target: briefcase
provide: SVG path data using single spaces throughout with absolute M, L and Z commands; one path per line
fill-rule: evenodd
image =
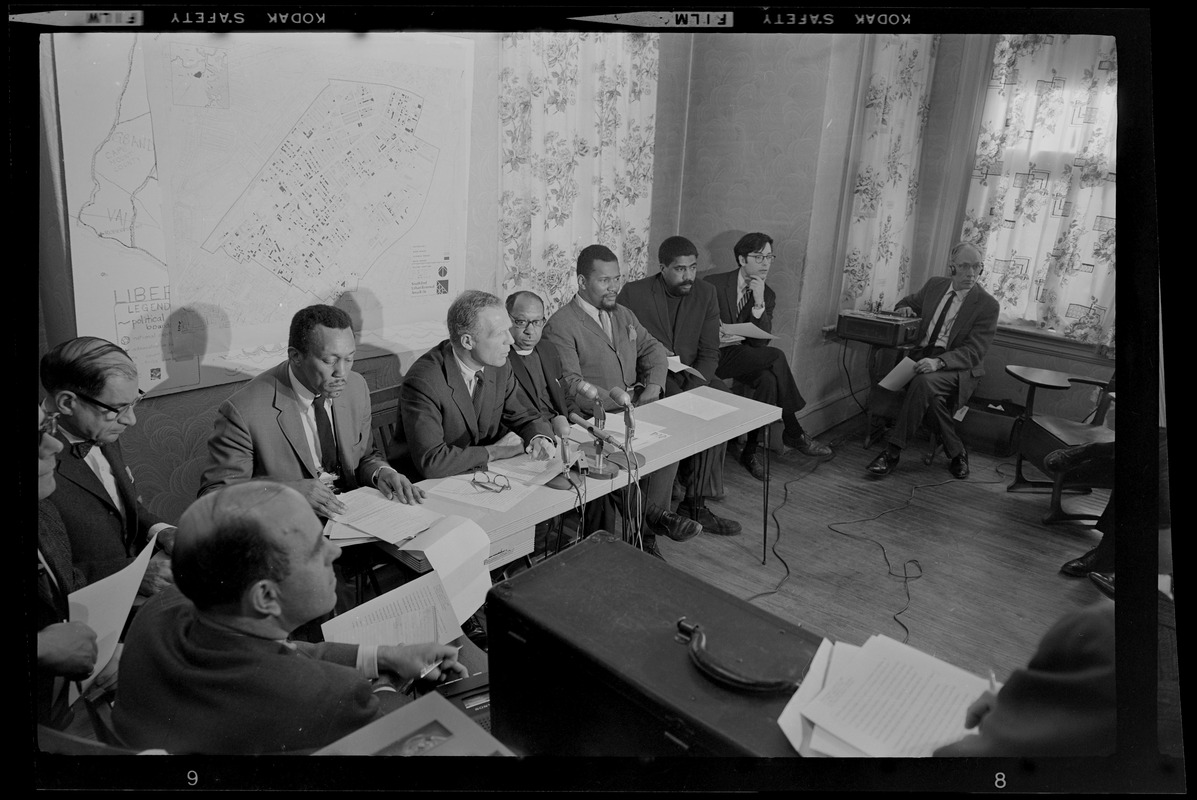
M 805 673 L 822 637 L 758 608 L 600 531 L 573 548 L 491 588 L 487 598 L 492 733 L 519 755 L 619 756 L 724 755 L 768 757 L 796 755 L 776 721 Z

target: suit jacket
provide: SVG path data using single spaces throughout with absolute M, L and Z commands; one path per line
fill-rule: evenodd
M 300 404 L 288 374 L 288 362 L 284 362 L 257 376 L 221 404 L 208 445 L 209 461 L 201 478 L 200 496 L 221 487 L 259 477 L 282 481 L 318 478 L 319 470 L 306 437 Z M 346 490 L 370 484 L 374 473 L 388 462 L 374 447 L 369 393 L 364 377 L 349 371 L 345 389 L 332 401 L 333 425 Z
M 765 309 L 759 319 L 752 316 L 752 304 L 746 304 L 744 308 L 737 313 L 740 298 L 737 289 L 739 268 L 728 271 L 704 275 L 704 280 L 715 286 L 720 322 L 727 324 L 750 322 L 765 332 L 772 333 L 772 318 L 776 302 L 776 294 L 767 284 L 765 288 Z M 746 339 L 742 344 L 750 346 L 768 346 L 769 340 L 761 339 Z
M 719 361 L 719 330 L 720 316 L 715 287 L 704 281 L 695 281 L 689 294 L 682 297 L 675 325 L 669 312 L 666 287 L 659 274 L 626 284 L 619 293 L 618 302 L 632 311 L 640 322 L 674 355 L 678 356 L 682 363 L 699 371 L 705 377 L 705 382 L 688 372 L 670 373 L 670 377 L 677 380 L 682 391 L 716 381 L 715 374 Z
M 552 404 L 552 409 L 537 408 L 543 416 L 568 415 L 572 412 L 578 411 L 578 407 L 566 394 L 561 378 L 563 373 L 559 356 L 554 346 L 542 340 L 538 342 L 532 353 L 526 357 L 521 356 L 513 352 L 509 355 L 509 362 L 517 384 L 524 393 L 530 406 L 537 407 L 540 389 L 535 383 L 533 377 L 526 364 L 525 358 L 537 358 L 545 375 L 547 388 Z
M 536 435 L 553 436 L 552 429 L 518 388 L 509 363 L 499 367 L 484 366 L 481 384 L 475 391 L 481 393 L 478 412 L 463 379 L 449 340 L 444 340 L 414 363 L 404 379 L 400 392 L 401 431 L 417 478 L 439 478 L 485 468 L 490 460 L 485 446 L 501 439 L 511 429 L 527 443 Z
M 609 340 L 598 323 L 577 305 L 581 301 L 576 297 L 553 314 L 545 328 L 544 337 L 554 345 L 560 358 L 568 395 L 578 401 L 577 384 L 583 379 L 598 388 L 607 411 L 619 408 L 607 395 L 607 390 L 616 386 L 628 388 L 638 383 L 659 385 L 664 389 L 668 372 L 666 349 L 639 321 L 636 315 L 626 307 L 617 304 L 611 313 L 614 344 Z
M 53 579 L 46 575 L 40 561 L 38 565 L 38 599 L 35 611 L 37 631 L 50 625 L 69 620 L 68 594 L 87 584 L 83 574 L 73 563 L 69 539 L 59 512 L 48 500 L 42 499 L 38 507 L 38 549 L 54 575 Z M 36 673 L 37 713 L 38 722 L 62 729 L 69 723 L 71 716 L 69 707 L 68 682 L 63 678 L 38 668 Z
M 119 441 L 101 446 L 101 451 L 109 462 L 124 509 L 123 514 L 116 506 L 100 480 L 84 460 L 74 455 L 63 434 L 59 432 L 58 436 L 64 447 L 58 458 L 56 469 L 56 489 L 48 500 L 58 511 L 66 530 L 75 565 L 79 567 L 88 582 L 93 582 L 116 572 L 128 565 L 147 543 L 150 528 L 163 521 L 144 507 L 136 491 L 132 473 L 124 461 Z
M 309 750 L 325 746 L 376 718 L 379 706 L 368 679 L 355 668 L 357 645 L 296 642 L 294 650 L 279 642 L 230 632 L 199 617 L 193 604 L 173 586 L 150 599 L 135 616 L 128 633 L 120 663 L 120 681 L 112 719 L 118 735 L 132 748 L 165 748 L 169 753 L 254 754 Z
M 1114 604 L 1105 600 L 1062 617 L 1045 635 L 1027 666 L 1012 673 L 978 727 L 979 732 L 936 750 L 936 756 L 1093 756 L 1113 753 L 1116 736 L 1116 700 Z
M 996 332 L 999 303 L 977 283 L 965 296 L 950 331 L 946 351 L 937 357 L 944 361 L 945 369 L 960 371 L 957 408 L 966 404 L 984 373 L 983 360 Z M 895 308 L 909 307 L 921 317 L 916 341 L 921 342 L 935 322 L 931 318 L 945 294 L 951 287 L 951 279 L 943 276 L 932 278 L 916 293 L 903 298 L 895 304 Z

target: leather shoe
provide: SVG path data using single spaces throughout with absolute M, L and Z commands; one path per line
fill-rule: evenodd
M 1060 572 L 1068 576 L 1075 577 L 1083 577 L 1096 570 L 1094 569 L 1097 559 L 1097 548 L 1093 548 L 1078 558 L 1068 561 L 1060 568 Z
M 741 531 L 741 524 L 735 521 L 719 517 L 709 510 L 705 505 L 697 507 L 684 502 L 678 506 L 678 513 L 699 523 L 704 531 L 710 534 L 722 536 L 732 536 L 739 535 Z
M 765 468 L 755 451 L 746 451 L 741 454 L 739 460 L 740 464 L 756 479 L 760 481 L 764 481 L 766 476 Z
M 1114 573 L 1089 572 L 1089 578 L 1105 596 L 1112 600 L 1115 599 L 1115 577 Z
M 680 542 L 686 541 L 698 535 L 702 530 L 702 525 L 698 522 L 684 517 L 667 510 L 655 506 L 650 508 L 646 514 L 646 525 L 651 528 L 651 535 L 665 535 L 674 540 Z
M 1072 470 L 1087 462 L 1095 459 L 1095 443 L 1088 443 L 1080 445 L 1058 449 L 1046 455 L 1043 462 L 1045 471 L 1053 475 Z
M 949 465 L 949 472 L 954 478 L 961 479 L 967 478 L 970 472 L 969 467 L 968 455 L 966 450 L 962 450 L 957 456 L 952 458 Z
M 866 468 L 870 473 L 881 476 L 888 475 L 898 465 L 900 458 L 900 454 L 891 455 L 888 449 L 881 452 Z
M 797 450 L 805 456 L 820 458 L 831 458 L 834 454 L 830 447 L 817 441 L 804 432 L 798 436 L 785 432 L 782 438 L 785 445 Z

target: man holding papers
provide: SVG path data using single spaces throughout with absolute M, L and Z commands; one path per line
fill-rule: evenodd
M 826 459 L 833 455 L 831 448 L 808 436 L 795 416 L 805 405 L 784 351 L 767 345 L 768 340 L 723 334 L 721 338 L 719 361 L 716 373 L 723 380 L 744 382 L 752 387 L 754 400 L 782 407 L 783 443 L 808 456 Z M 715 287 L 722 326 L 750 323 L 765 333 L 771 332 L 776 294 L 765 282 L 774 257 L 771 237 L 763 233 L 749 233 L 742 237 L 733 248 L 738 268 L 731 271 L 705 275 L 704 279 Z M 764 480 L 764 468 L 756 454 L 760 431 L 749 432 L 740 457 L 741 464 L 758 480 Z
M 966 478 L 969 473 L 967 452 L 955 429 L 946 399 L 951 398 L 957 408 L 965 406 L 984 373 L 983 360 L 996 332 L 999 304 L 979 283 L 984 267 L 980 251 L 972 244 L 960 242 L 951 249 L 949 263 L 950 277 L 931 277 L 921 290 L 900 300 L 894 308 L 908 316 L 921 316 L 917 337 L 919 345 L 909 356 L 915 363 L 915 375 L 908 384 L 894 428 L 890 431 L 887 448 L 866 467 L 871 474 L 883 476 L 892 472 L 909 437 L 913 436 L 928 410 L 932 413 L 946 453 L 950 459 L 949 470 L 955 478 Z
M 171 753 L 251 754 L 301 751 L 322 747 L 378 717 L 381 707 L 370 680 L 389 672 L 405 680 L 425 676 L 433 682 L 448 674 L 465 676 L 454 647 L 434 643 L 388 646 L 366 646 L 288 641 L 292 630 L 331 611 L 336 599 L 336 582 L 332 566 L 341 549 L 323 537 L 321 524 L 305 498 L 295 490 L 278 483 L 251 480 L 199 498 L 182 516 L 174 551 L 176 589 L 168 590 L 147 603 L 137 615 L 127 637 L 113 719 L 118 733 L 129 746 L 164 749 Z

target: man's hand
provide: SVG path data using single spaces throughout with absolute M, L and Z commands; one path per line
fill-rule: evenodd
M 509 432 L 497 442 L 485 446 L 489 461 L 496 461 L 514 457 L 524 453 L 524 445 L 522 439 L 513 432 Z
M 284 482 L 288 486 L 296 490 L 307 500 L 309 504 L 318 515 L 325 518 L 330 518 L 346 512 L 346 506 L 336 496 L 331 489 L 318 479 L 307 479 L 298 481 Z
M 916 364 L 916 373 L 928 373 L 937 371 L 941 368 L 939 359 L 934 357 L 927 357 L 919 360 Z
M 123 649 L 123 643 L 118 643 L 112 657 L 99 673 L 96 676 L 93 687 L 103 692 L 114 692 L 117 688 L 117 683 L 119 662 Z
M 444 678 L 457 677 L 468 677 L 468 669 L 457 661 L 458 647 L 433 643 L 411 645 L 379 646 L 377 652 L 378 671 L 389 670 L 405 680 L 419 679 L 429 665 L 434 667 L 424 676 L 428 681 L 438 682 Z
M 748 285 L 751 290 L 753 297 L 753 306 L 761 306 L 765 305 L 765 279 L 760 276 L 753 276 L 749 281 Z
M 719 335 L 720 341 L 720 347 L 741 343 L 741 342 L 745 341 L 745 337 L 738 335 L 726 333 L 726 324 L 720 322 L 720 331 Z
M 173 577 L 170 559 L 165 552 L 160 551 L 152 556 L 149 560 L 139 588 L 139 593 L 145 596 L 151 596 L 173 584 Z
M 660 398 L 662 393 L 662 387 L 656 384 L 649 383 L 645 386 L 638 397 L 635 403 L 636 406 L 641 406 L 654 401 Z
M 177 527 L 173 526 L 169 526 L 162 529 L 158 532 L 156 542 L 168 555 L 172 553 L 177 531 Z
M 917 315 L 912 308 L 908 306 L 904 306 L 894 309 L 895 313 L 905 318 L 909 318 Z
M 983 719 L 996 705 L 996 696 L 993 692 L 985 691 L 978 699 L 974 701 L 966 711 L 965 728 L 970 729 L 977 727 Z
M 548 437 L 542 436 L 535 436 L 530 443 L 530 454 L 535 461 L 547 461 L 560 454 L 557 442 Z
M 37 636 L 37 655 L 39 668 L 73 679 L 84 679 L 90 674 L 95 665 L 97 655 L 96 634 L 90 627 L 80 622 L 54 623 L 40 630 Z
M 426 493 L 420 488 L 414 485 L 405 477 L 392 468 L 381 468 L 378 473 L 375 480 L 377 488 L 389 500 L 394 500 L 405 504 L 422 503 Z

